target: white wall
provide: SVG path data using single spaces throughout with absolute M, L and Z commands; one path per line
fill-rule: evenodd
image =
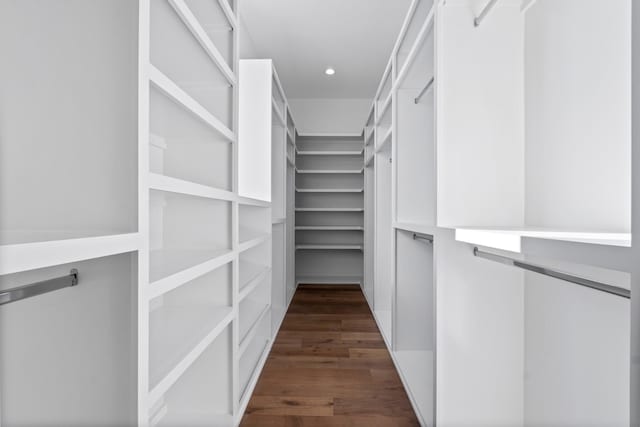
M 239 23 L 239 59 L 257 59 L 259 58 L 255 44 L 246 28 L 246 24 L 241 14 L 238 19 Z
M 545 426 L 629 426 L 629 337 L 630 333 L 629 312 L 630 303 L 626 299 L 598 292 L 534 273 L 527 273 L 525 291 L 525 426 Z
M 437 426 L 442 427 L 515 427 L 523 425 L 524 382 L 523 378 L 524 358 L 524 271 L 472 256 L 472 246 L 455 241 L 453 231 L 441 229 L 436 234 L 435 254 L 437 277 L 437 336 Z
M 270 161 L 272 154 L 272 122 L 271 118 L 272 80 L 272 60 L 252 60 L 240 61 L 239 110 L 238 155 L 238 192 L 240 196 L 268 201 L 272 201 L 271 184 L 271 175 L 272 165 Z
M 525 25 L 526 223 L 533 226 L 607 230 L 622 232 L 630 230 L 631 159 L 629 155 L 631 124 L 629 109 L 631 101 L 631 2 L 627 0 L 609 0 L 605 8 L 600 0 L 538 0 L 527 12 Z M 535 274 L 528 274 L 526 282 L 525 328 L 525 425 L 537 426 L 566 425 L 595 426 L 629 426 L 629 339 L 630 333 L 629 302 Z
M 524 180 L 523 161 L 524 155 L 523 84 L 523 21 L 518 2 L 499 2 L 480 27 L 473 27 L 473 19 L 487 1 L 449 0 L 438 12 L 436 27 L 436 48 L 438 56 L 436 74 L 437 116 L 437 220 L 439 226 L 521 226 L 524 220 Z
M 366 99 L 288 99 L 292 112 L 293 117 L 299 133 L 361 133 L 364 127 L 372 102 L 372 100 Z
M 631 126 L 630 108 L 631 98 L 631 0 L 607 0 L 604 8 L 602 0 L 538 0 L 526 13 L 525 32 L 526 224 L 534 226 L 630 232 L 631 159 L 629 155 Z

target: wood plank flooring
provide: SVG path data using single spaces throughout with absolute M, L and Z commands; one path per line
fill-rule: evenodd
M 392 427 L 420 426 L 379 331 L 359 286 L 300 285 L 297 290 L 241 422 L 241 427 Z

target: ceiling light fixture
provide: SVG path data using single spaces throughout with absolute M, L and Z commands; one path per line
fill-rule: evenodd
M 331 76 L 335 74 L 335 69 L 334 69 L 330 67 L 325 70 L 325 74 Z

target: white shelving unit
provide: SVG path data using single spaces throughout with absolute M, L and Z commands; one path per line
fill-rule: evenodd
M 363 163 L 364 149 L 363 136 L 343 135 L 298 135 L 296 147 L 296 185 L 295 189 L 296 235 L 296 283 L 340 284 L 343 279 L 348 283 L 362 283 L 363 270 L 364 198 Z
M 240 414 L 239 364 L 240 330 L 243 324 L 240 296 L 270 265 L 270 253 L 260 252 L 258 246 L 268 244 L 271 230 L 267 227 L 270 214 L 269 200 L 253 200 L 239 195 L 238 179 L 242 153 L 238 152 L 238 70 L 236 1 L 198 2 L 186 0 L 140 0 L 139 19 L 139 56 L 141 75 L 139 91 L 139 164 L 140 172 L 139 223 L 145 237 L 138 265 L 138 425 L 166 426 L 189 423 L 231 426 Z
M 524 10 L 517 3 L 497 2 L 478 28 L 468 23 L 469 7 L 453 1 L 439 9 L 436 41 L 438 53 L 436 77 L 437 107 L 437 225 L 456 230 L 447 234 L 436 260 L 438 288 L 448 290 L 438 294 L 438 360 L 464 358 L 465 350 L 455 349 L 453 334 L 474 337 L 467 343 L 491 358 L 484 361 L 438 367 L 438 382 L 448 383 L 448 391 L 439 394 L 438 413 L 449 423 L 462 424 L 471 419 L 522 425 L 629 424 L 629 301 L 584 289 L 543 275 L 511 269 L 468 255 L 474 244 L 491 251 L 622 287 L 628 287 L 615 271 L 598 269 L 583 260 L 564 265 L 561 260 L 608 246 L 611 251 L 623 249 L 631 244 L 631 134 L 631 1 L 609 3 L 604 17 L 597 2 L 537 1 Z M 464 300 L 476 301 L 466 320 L 453 331 L 446 326 Z M 467 386 L 490 379 L 501 399 L 477 398 L 480 388 Z M 564 252 L 542 251 L 535 256 L 528 254 L 525 240 L 541 240 L 548 248 L 565 246 Z M 476 396 L 465 414 L 453 412 L 460 400 Z M 475 62 L 474 57 L 486 59 L 472 74 L 461 71 Z M 608 53 L 606 59 L 591 56 L 592 49 Z M 457 125 L 473 119 L 472 132 Z M 603 345 L 603 352 L 592 352 L 593 345 Z M 558 307 L 570 307 L 571 315 Z M 492 333 L 480 332 L 491 325 Z M 578 372 L 591 372 L 584 378 Z M 606 403 L 597 395 L 607 396 Z
M 628 289 L 630 277 L 604 253 L 622 253 L 630 247 L 630 97 L 631 90 L 630 1 L 621 1 L 607 9 L 606 24 L 597 2 L 511 1 L 498 2 L 451 0 L 444 2 L 416 0 L 412 4 L 382 79 L 364 129 L 365 149 L 365 282 L 362 287 L 422 425 L 573 425 L 597 422 L 623 426 L 629 424 L 630 308 L 627 300 L 575 286 L 561 280 L 475 258 L 474 245 L 501 255 Z M 594 48 L 608 53 L 605 62 L 590 55 Z M 481 24 L 473 21 L 488 6 Z M 584 88 L 596 84 L 598 89 L 584 94 Z M 493 393 L 484 392 L 490 382 Z
M 241 76 L 240 105 L 240 141 L 246 144 L 240 147 L 241 159 L 245 160 L 240 166 L 241 195 L 257 197 L 270 202 L 271 212 L 255 207 L 241 207 L 241 226 L 243 214 L 248 228 L 243 234 L 255 237 L 266 234 L 270 235 L 270 239 L 240 254 L 240 352 L 239 367 L 240 413 L 244 412 L 271 345 L 277 333 L 295 289 L 295 283 L 289 272 L 293 270 L 294 259 L 292 242 L 294 221 L 293 203 L 294 187 L 291 177 L 295 168 L 294 158 L 296 130 L 281 83 L 271 60 L 241 60 L 240 64 Z M 264 158 L 270 159 L 269 167 L 265 168 Z
M 370 307 L 374 307 L 374 288 L 375 276 L 374 271 L 375 249 L 375 168 L 375 124 L 375 105 L 372 105 L 364 130 L 365 147 L 364 152 L 365 163 L 364 178 L 364 211 L 363 226 L 364 230 L 363 234 L 364 256 L 363 254 L 364 274 L 362 288 Z
M 0 291 L 59 278 L 70 286 L 0 306 L 0 425 L 231 426 L 238 425 L 298 283 L 360 284 L 422 425 L 604 425 L 633 425 L 631 367 L 637 365 L 637 313 L 632 320 L 629 301 L 539 274 L 539 269 L 524 271 L 474 256 L 473 248 L 627 289 L 636 282 L 638 251 L 632 244 L 632 172 L 639 159 L 632 141 L 632 59 L 632 1 L 558 0 L 413 0 L 371 106 L 362 134 L 299 134 L 280 80 L 270 60 L 238 61 L 238 0 L 24 0 L 0 2 L 1 87 L 0 166 Z

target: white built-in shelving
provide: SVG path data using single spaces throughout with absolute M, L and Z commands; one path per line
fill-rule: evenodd
M 0 1 L 2 127 L 0 131 L 0 291 L 69 275 L 77 268 L 78 285 L 0 306 L 0 425 L 236 426 L 240 421 L 298 283 L 360 284 L 422 425 L 631 425 L 632 335 L 637 326 L 629 301 L 553 278 L 474 257 L 473 247 L 628 289 L 637 249 L 631 247 L 632 166 L 639 167 L 632 151 L 632 1 L 508 0 L 413 0 L 360 134 L 300 134 L 272 60 L 238 61 L 238 0 L 55 0 Z
M 628 289 L 628 275 L 605 266 L 631 247 L 630 172 L 630 0 L 609 5 L 605 24 L 597 2 L 543 1 L 446 1 L 414 0 L 382 78 L 364 128 L 365 152 L 364 292 L 422 425 L 507 424 L 569 425 L 590 422 L 629 424 L 629 302 L 539 274 L 544 268 L 526 272 L 473 257 L 476 247 Z M 616 398 L 605 403 L 587 390 L 598 390 Z M 607 52 L 606 62 L 592 56 L 593 48 Z M 593 346 L 606 342 L 607 350 L 593 353 Z M 491 395 L 482 392 L 486 383 L 492 383 Z M 579 376 L 581 368 L 594 375 Z M 597 90 L 583 91 L 597 83 Z
M 293 209 L 294 185 L 291 177 L 295 170 L 295 144 L 296 130 L 282 85 L 271 60 L 241 60 L 240 65 L 241 74 L 240 103 L 240 148 L 239 182 L 241 195 L 269 201 L 270 211 L 257 206 L 240 205 L 240 243 L 239 342 L 238 379 L 240 396 L 239 413 L 244 411 L 273 341 L 295 290 L 295 281 L 289 272 L 293 270 L 294 255 L 293 241 L 294 213 Z M 254 245 L 244 247 L 252 241 Z
M 362 259 L 364 226 L 363 220 L 364 210 L 364 166 L 363 162 L 364 150 L 364 135 L 326 134 L 305 134 L 297 136 L 296 145 L 296 173 L 295 200 L 296 224 L 295 228 L 296 270 L 296 283 L 338 284 L 341 278 L 349 278 L 345 283 L 362 283 L 363 265 Z
M 139 214 L 141 227 L 148 229 L 139 264 L 140 283 L 138 317 L 139 352 L 138 425 L 164 426 L 193 423 L 231 425 L 239 414 L 238 361 L 240 312 L 239 289 L 241 280 L 247 280 L 241 253 L 269 240 L 270 229 L 264 226 L 270 211 L 269 203 L 238 196 L 238 68 L 236 2 L 197 2 L 186 0 L 156 0 L 142 2 L 139 15 L 141 72 L 139 112 L 141 191 Z M 268 270 L 270 258 L 261 265 Z

